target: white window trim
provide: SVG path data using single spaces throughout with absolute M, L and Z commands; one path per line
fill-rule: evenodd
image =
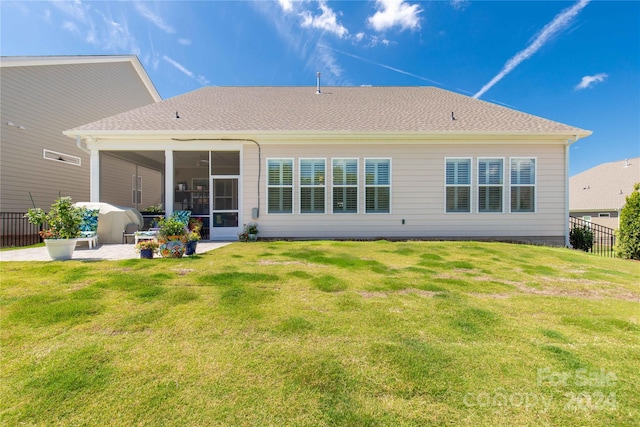
M 298 176 L 298 190 L 299 198 L 300 202 L 298 208 L 298 213 L 302 215 L 326 215 L 327 213 L 327 159 L 319 157 L 304 157 L 298 159 L 298 163 L 299 167 L 298 171 L 299 175 L 302 171 L 302 162 L 306 160 L 320 160 L 324 161 L 324 173 L 325 179 L 323 185 L 303 185 L 302 183 L 301 176 Z M 323 212 L 302 212 L 302 188 L 323 188 L 325 196 L 324 201 L 324 207 Z
M 444 185 L 443 192 L 443 212 L 448 215 L 466 215 L 470 214 L 474 212 L 474 199 L 475 195 L 474 188 L 474 178 L 473 157 L 444 157 L 443 181 Z M 470 208 L 469 212 L 451 212 L 447 211 L 447 188 L 451 186 L 452 187 L 469 187 L 470 191 Z M 466 183 L 465 185 L 453 184 L 448 185 L 446 178 L 446 169 L 448 160 L 469 160 L 470 164 L 470 181 L 468 185 Z
M 539 179 L 538 174 L 538 161 L 537 157 L 530 156 L 518 156 L 514 157 L 509 157 L 509 167 L 508 171 L 509 183 L 509 190 L 508 199 L 509 213 L 526 215 L 527 214 L 533 214 L 537 213 L 538 209 L 538 183 Z M 528 212 L 514 211 L 511 210 L 511 191 L 514 186 L 521 186 L 519 185 L 514 185 L 511 181 L 511 164 L 512 160 L 520 160 L 534 160 L 534 186 L 533 184 L 534 192 L 534 208 L 532 212 Z
M 79 157 L 63 153 L 47 149 L 43 149 L 43 159 L 76 166 L 81 166 L 81 158 Z
M 266 168 L 265 166 L 266 176 L 265 183 L 266 185 L 265 210 L 268 215 L 293 215 L 295 212 L 295 196 L 296 192 L 294 190 L 296 178 L 295 173 L 296 173 L 295 166 L 295 159 L 287 157 L 271 157 L 266 159 Z M 269 187 L 278 188 L 285 188 L 290 187 L 292 191 L 292 209 L 290 213 L 282 212 L 269 212 Z M 269 185 L 269 162 L 274 160 L 283 161 L 291 161 L 292 169 L 292 185 Z
M 331 184 L 330 199 L 331 213 L 339 215 L 356 215 L 361 212 L 360 205 L 360 190 L 361 177 L 360 170 L 360 159 L 356 157 L 336 157 L 331 159 L 331 172 L 330 176 Z M 356 185 L 336 185 L 333 181 L 334 160 L 346 160 L 344 161 L 355 160 L 356 162 L 356 171 L 357 181 Z M 333 208 L 333 193 L 334 187 L 345 188 L 356 188 L 356 212 L 335 212 Z
M 363 191 L 362 204 L 363 202 L 363 211 L 365 215 L 389 215 L 393 213 L 393 200 L 392 187 L 393 183 L 392 181 L 393 171 L 392 158 L 388 157 L 365 157 L 363 162 L 362 175 L 362 179 L 361 179 Z M 367 212 L 366 207 L 366 191 L 367 187 L 389 187 L 389 212 Z M 366 168 L 367 160 L 389 160 L 389 185 L 367 185 L 366 180 Z
M 132 204 L 134 205 L 138 205 L 142 203 L 142 176 L 134 174 L 132 176 Z M 138 201 L 138 192 L 140 196 Z M 136 183 L 137 180 L 137 185 Z
M 479 174 L 480 168 L 480 162 L 484 160 L 502 160 L 502 184 L 498 185 L 492 184 L 480 184 L 479 176 L 476 177 L 476 194 L 478 198 L 475 202 L 476 202 L 476 212 L 483 215 L 487 214 L 490 215 L 503 214 L 507 212 L 505 208 L 506 198 L 505 192 L 506 183 L 505 172 L 506 174 L 505 162 L 505 158 L 497 156 L 487 156 L 483 157 L 478 157 L 476 160 L 476 173 Z M 480 209 L 479 197 L 480 193 L 480 187 L 502 187 L 502 211 L 491 211 L 481 212 Z M 509 165 L 510 168 L 510 162 Z M 509 202 L 510 205 L 510 199 Z

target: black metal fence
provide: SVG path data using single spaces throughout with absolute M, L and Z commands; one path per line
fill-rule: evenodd
M 590 231 L 591 239 L 591 245 L 588 245 L 584 250 L 599 255 L 609 257 L 615 257 L 615 252 L 614 248 L 615 244 L 615 230 L 601 225 L 591 223 L 580 218 L 570 217 L 570 230 L 573 231 L 579 228 Z
M 25 246 L 40 243 L 41 239 L 39 235 L 40 227 L 29 223 L 24 217 L 25 213 L 7 212 L 0 212 L 0 247 L 12 247 Z

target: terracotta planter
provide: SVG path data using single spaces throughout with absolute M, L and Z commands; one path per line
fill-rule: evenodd
M 77 239 L 45 239 L 44 241 L 48 252 L 50 257 L 54 260 L 67 260 L 72 259 L 73 252 L 77 243 Z
M 168 236 L 160 239 L 160 246 L 159 250 L 162 257 L 167 258 L 180 258 L 184 255 L 186 247 L 185 236 Z

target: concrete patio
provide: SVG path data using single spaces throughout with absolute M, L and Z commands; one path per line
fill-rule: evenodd
M 76 247 L 73 256 L 73 260 L 117 260 L 139 258 L 139 255 L 133 244 L 98 244 L 94 249 L 89 249 L 86 243 Z M 33 248 L 19 249 L 0 252 L 0 261 L 51 261 L 45 246 Z M 196 254 L 202 254 L 229 244 L 232 242 L 222 242 L 202 241 L 197 244 Z

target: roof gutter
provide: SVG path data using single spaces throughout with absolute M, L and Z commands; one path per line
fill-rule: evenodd
M 565 247 L 571 247 L 570 240 L 570 210 L 569 177 L 569 165 L 570 147 L 573 143 L 577 142 L 580 137 L 577 133 L 573 139 L 567 140 L 567 144 L 565 146 Z

